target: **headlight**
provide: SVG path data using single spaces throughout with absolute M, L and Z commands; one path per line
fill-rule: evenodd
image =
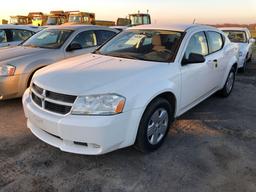
M 0 66 L 0 76 L 13 76 L 15 72 L 16 68 L 14 66 L 10 65 L 2 65 L 4 66 Z
M 122 112 L 125 104 L 125 98 L 119 95 L 115 94 L 105 94 L 101 95 L 95 95 L 79 97 L 76 100 L 72 109 L 72 114 L 77 115 L 112 115 L 117 114 Z

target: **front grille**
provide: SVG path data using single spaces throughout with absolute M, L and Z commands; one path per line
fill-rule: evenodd
M 40 87 L 35 84 L 32 84 L 31 93 L 31 97 L 35 104 L 44 109 L 51 112 L 63 115 L 68 114 L 71 110 L 72 106 L 75 101 L 77 97 L 75 96 L 58 93 L 53 92 L 48 90 L 46 90 Z
M 45 102 L 45 109 L 49 111 L 56 112 L 54 113 L 66 114 L 70 112 L 71 108 L 71 106 L 66 106 L 53 103 L 46 101 Z

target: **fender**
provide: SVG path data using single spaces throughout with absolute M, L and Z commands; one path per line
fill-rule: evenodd
M 229 62 L 226 67 L 224 73 L 220 89 L 221 89 L 223 88 L 225 84 L 230 71 L 233 66 L 238 63 L 238 60 L 236 56 L 232 56 L 234 57 L 230 58 Z M 236 67 L 236 72 L 238 68 L 239 67 Z
M 179 82 L 172 81 L 168 81 L 156 82 L 155 83 L 148 86 L 149 88 L 138 95 L 137 94 L 136 99 L 134 105 L 137 106 L 136 110 L 140 109 L 139 110 L 139 114 L 137 118 L 139 120 L 136 122 L 136 126 L 132 127 L 129 128 L 126 133 L 126 141 L 121 145 L 126 146 L 133 145 L 135 142 L 140 122 L 141 119 L 148 105 L 158 96 L 164 93 L 169 92 L 173 94 L 175 98 L 176 101 L 175 108 L 175 116 L 176 118 L 177 107 L 179 106 L 179 102 L 176 98 L 179 98 L 180 88 L 179 83 L 180 85 L 180 81 L 177 79 L 175 80 Z

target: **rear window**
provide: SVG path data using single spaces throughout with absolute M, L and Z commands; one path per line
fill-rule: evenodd
M 225 30 L 224 33 L 227 34 L 227 35 L 231 42 L 238 43 L 246 43 L 248 40 L 245 32 L 243 31 L 231 31 Z

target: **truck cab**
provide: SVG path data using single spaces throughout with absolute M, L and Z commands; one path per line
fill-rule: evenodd
M 67 18 L 64 12 L 65 11 L 52 11 L 51 10 L 50 15 L 49 14 L 47 20 L 46 24 L 49 25 L 59 25 L 64 24 L 67 20 Z
M 129 18 L 131 22 L 132 27 L 133 26 L 142 25 L 151 24 L 151 19 L 150 14 L 137 13 L 135 14 L 129 14 Z
M 93 13 L 84 12 L 76 11 L 72 11 L 68 13 L 68 24 L 95 24 L 95 14 Z
M 46 16 L 41 12 L 30 12 L 28 16 L 30 19 L 31 17 L 32 23 L 32 25 L 37 26 L 41 26 L 45 25 L 47 20 L 47 16 Z
M 29 17 L 25 16 L 18 15 L 16 16 L 11 16 L 10 19 L 10 24 L 19 25 L 26 25 L 31 23 L 31 19 L 30 21 Z

